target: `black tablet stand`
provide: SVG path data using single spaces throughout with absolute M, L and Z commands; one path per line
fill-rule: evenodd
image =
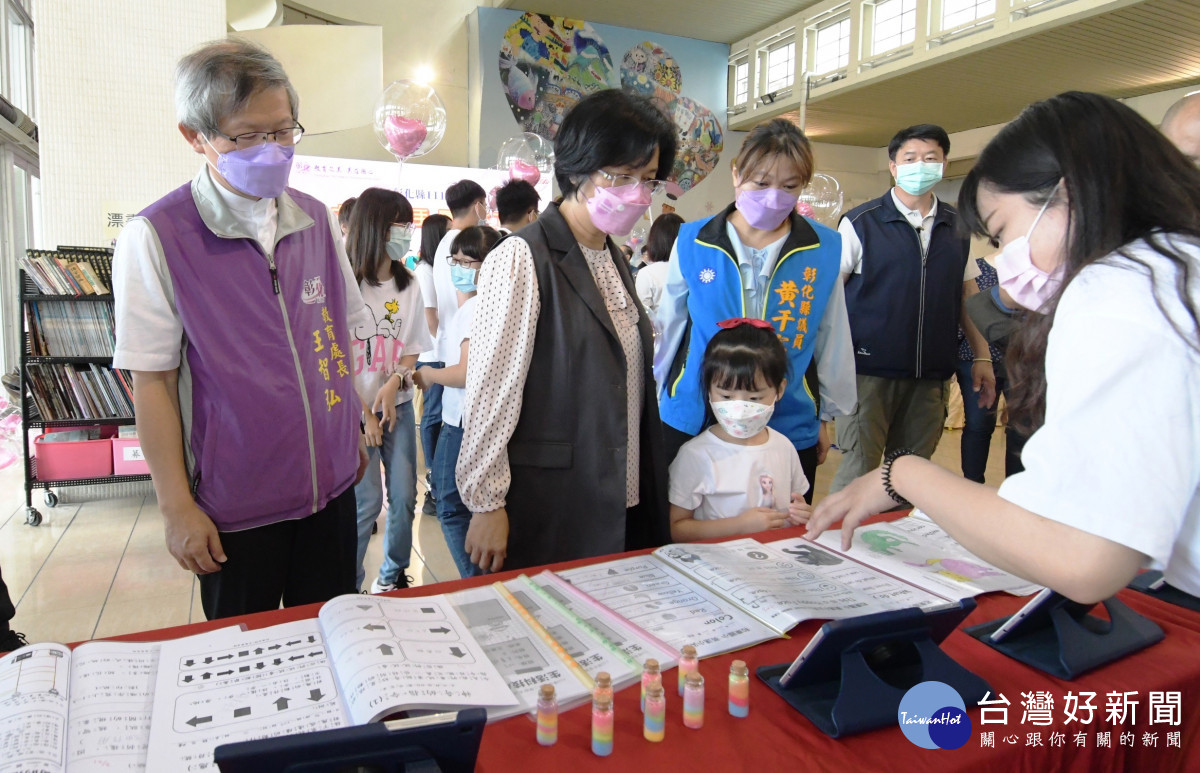
M 983 679 L 963 667 L 947 655 L 934 640 L 926 614 L 919 609 L 910 608 L 838 621 L 827 625 L 838 625 L 839 635 L 817 645 L 841 646 L 840 668 L 838 659 L 833 659 L 834 668 L 800 669 L 787 687 L 780 686 L 780 678 L 791 664 L 759 667 L 756 674 L 774 691 L 827 735 L 836 738 L 897 724 L 899 705 L 907 690 L 923 681 L 940 681 L 955 689 L 969 708 L 985 697 L 990 688 Z M 975 606 L 967 600 L 970 605 L 963 616 Z
M 376 773 L 472 773 L 487 717 L 484 708 L 471 708 L 459 712 L 384 723 L 372 723 L 352 727 L 221 745 L 216 748 L 214 758 L 222 773 L 357 773 L 362 770 Z
M 1061 679 L 1072 680 L 1084 673 L 1154 644 L 1164 639 L 1164 632 L 1157 624 L 1134 611 L 1114 597 L 1102 602 L 1111 620 L 1107 621 L 1087 613 L 1095 606 L 1076 603 L 1064 598 L 1058 600 L 1041 618 L 1031 625 L 1022 624 L 1021 630 L 1015 630 L 999 642 L 993 642 L 989 636 L 1009 618 L 1002 618 L 968 628 L 963 631 L 996 650 L 1034 668 Z

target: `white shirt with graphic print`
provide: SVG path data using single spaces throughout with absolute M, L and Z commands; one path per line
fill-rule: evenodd
M 360 283 L 359 288 L 369 315 L 366 322 L 351 331 L 353 372 L 357 392 L 370 402 L 404 356 L 423 353 L 432 349 L 433 344 L 424 315 L 424 305 L 419 284 L 413 273 L 409 272 L 409 283 L 403 291 L 397 290 L 395 280 L 389 280 L 374 286 L 365 281 Z M 396 405 L 412 400 L 414 391 L 410 388 L 397 393 Z

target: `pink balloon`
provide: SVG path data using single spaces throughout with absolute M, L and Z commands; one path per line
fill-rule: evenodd
M 796 210 L 799 215 L 811 218 L 815 218 L 815 214 L 812 206 L 807 202 L 802 200 L 797 202 Z
M 406 158 L 418 150 L 427 137 L 428 131 L 427 127 L 419 121 L 414 119 L 396 115 L 389 115 L 386 120 L 385 131 L 390 151 L 401 159 Z
M 540 181 L 541 173 L 537 166 L 524 161 L 520 159 L 516 159 L 510 164 L 509 171 L 509 178 L 524 180 L 535 186 Z

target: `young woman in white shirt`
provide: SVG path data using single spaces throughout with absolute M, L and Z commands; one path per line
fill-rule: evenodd
M 1200 595 L 1200 392 L 1200 195 L 1200 171 L 1133 109 L 1106 97 L 1072 91 L 1030 106 L 991 141 L 962 185 L 958 207 L 966 225 L 1004 249 L 997 264 L 1001 288 L 1027 312 L 1010 342 L 1008 362 L 1012 379 L 1011 416 L 1032 432 L 1022 454 L 1025 471 L 1008 478 L 998 490 L 968 481 L 918 456 L 889 454 L 883 465 L 819 504 L 808 526 L 811 538 L 842 520 L 843 545 L 865 517 L 908 500 L 929 515 L 969 550 L 995 565 L 1087 604 L 1113 596 L 1145 566 L 1163 567 L 1167 584 L 1192 596 Z
M 352 331 L 352 360 L 356 388 L 360 397 L 369 464 L 366 474 L 356 487 L 358 523 L 357 583 L 360 589 L 365 578 L 363 563 L 372 528 L 382 509 L 381 460 L 388 493 L 388 513 L 383 535 L 384 558 L 377 578 L 371 585 L 372 594 L 409 586 L 405 571 L 409 565 L 412 541 L 411 520 L 414 511 L 416 484 L 416 434 L 411 375 L 419 354 L 433 348 L 425 320 L 424 305 L 416 278 L 403 264 L 413 234 L 413 210 L 407 199 L 396 191 L 368 187 L 357 199 L 350 219 L 347 247 L 364 302 L 371 313 L 372 322 Z

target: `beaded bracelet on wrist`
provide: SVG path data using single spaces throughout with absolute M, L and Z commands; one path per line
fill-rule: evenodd
M 894 450 L 886 455 L 881 468 L 883 485 L 885 491 L 892 500 L 898 505 L 904 507 L 912 506 L 910 502 L 896 492 L 891 482 L 891 478 L 892 466 L 895 460 L 901 457 L 909 455 L 916 455 L 915 451 L 905 448 L 902 448 Z

